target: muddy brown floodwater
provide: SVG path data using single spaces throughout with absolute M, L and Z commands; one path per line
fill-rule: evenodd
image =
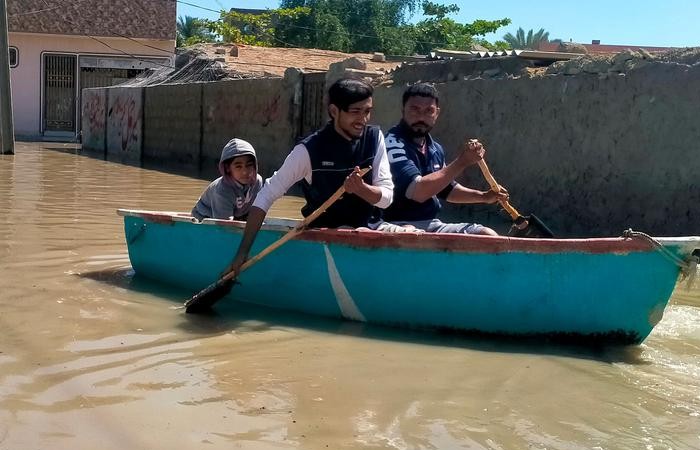
M 71 145 L 18 143 L 15 156 L 0 156 L 0 449 L 277 449 L 695 449 L 700 448 L 700 288 L 676 291 L 661 323 L 641 346 L 593 349 L 545 343 L 413 332 L 317 318 L 229 303 L 220 315 L 191 318 L 172 308 L 192 294 L 137 278 L 131 270 L 117 207 L 188 211 L 209 181 L 113 163 L 79 154 Z M 290 196 L 274 206 L 276 215 L 295 216 L 302 202 Z

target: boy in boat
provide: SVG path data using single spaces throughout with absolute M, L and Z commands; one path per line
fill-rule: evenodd
M 393 195 L 393 185 L 383 137 L 379 127 L 367 125 L 373 105 L 373 87 L 362 80 L 343 78 L 332 84 L 328 92 L 328 112 L 331 119 L 327 124 L 294 147 L 279 170 L 267 181 L 251 207 L 244 234 L 233 262 L 226 271 L 238 271 L 247 258 L 255 238 L 271 205 L 279 198 L 296 182 L 301 182 L 306 204 L 301 211 L 304 216 L 309 216 L 341 187 L 345 187 L 345 194 L 309 226 L 335 228 L 347 226 L 355 228 L 360 227 L 381 228 L 382 222 L 375 218 L 375 208 L 387 208 L 391 203 Z M 360 169 L 372 165 L 371 171 L 361 177 Z
M 252 204 L 263 184 L 262 178 L 257 172 L 257 163 L 256 152 L 251 144 L 241 139 L 233 138 L 223 148 L 218 166 L 221 176 L 212 182 L 202 194 L 192 210 L 192 216 L 199 220 L 206 218 L 246 220 Z
M 429 83 L 417 83 L 407 88 L 403 95 L 402 119 L 399 124 L 390 129 L 386 136 L 386 146 L 394 183 L 394 202 L 384 213 L 385 219 L 399 225 L 411 225 L 428 232 L 498 235 L 493 229 L 474 223 L 445 223 L 436 218 L 441 206 L 441 200 L 453 203 L 494 203 L 500 200 L 508 200 L 508 194 L 505 189 L 498 193 L 491 190 L 483 191 L 466 188 L 454 180 L 466 168 L 476 163 L 483 158 L 485 150 L 479 140 L 469 140 L 455 161 L 445 165 L 445 153 L 441 145 L 429 135 L 436 122 L 440 112 L 438 91 Z

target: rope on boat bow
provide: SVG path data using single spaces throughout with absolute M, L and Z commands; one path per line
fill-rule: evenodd
M 652 244 L 660 253 L 670 261 L 678 266 L 681 270 L 682 277 L 681 281 L 686 280 L 686 289 L 690 289 L 697 275 L 698 266 L 700 260 L 697 256 L 691 255 L 685 260 L 677 256 L 656 239 L 645 233 L 633 230 L 630 228 L 622 232 L 622 237 L 631 239 L 632 238 L 640 238 L 645 240 Z

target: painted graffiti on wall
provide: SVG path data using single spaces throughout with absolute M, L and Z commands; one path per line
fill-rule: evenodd
M 110 111 L 109 115 L 115 119 L 119 123 L 118 127 L 120 131 L 121 139 L 121 151 L 127 151 L 131 142 L 137 140 L 139 132 L 137 125 L 140 119 L 137 115 L 136 110 L 136 102 L 132 99 L 125 99 L 121 97 L 115 103 Z
M 116 88 L 109 91 L 109 108 L 107 114 L 108 127 L 107 138 L 108 153 L 120 153 L 140 160 L 142 148 L 142 120 L 143 110 L 142 89 L 134 88 Z
M 82 144 L 84 149 L 103 151 L 105 147 L 106 117 L 105 113 L 106 107 L 106 91 L 103 89 L 85 89 L 82 95 Z

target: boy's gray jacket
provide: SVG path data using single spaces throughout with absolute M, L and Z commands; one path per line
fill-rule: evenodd
M 202 194 L 192 211 L 192 215 L 200 221 L 204 218 L 227 219 L 231 217 L 238 219 L 245 219 L 247 215 L 255 197 L 262 187 L 263 183 L 262 177 L 258 174 L 255 183 L 248 185 L 243 185 L 225 173 L 224 162 L 238 156 L 251 155 L 255 160 L 257 173 L 257 159 L 255 151 L 251 144 L 243 140 L 235 138 L 225 145 L 218 165 L 221 176 L 212 182 Z

